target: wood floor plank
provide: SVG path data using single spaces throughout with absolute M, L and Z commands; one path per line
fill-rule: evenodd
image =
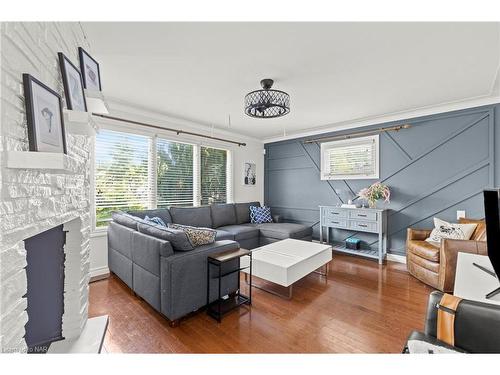
M 428 296 L 432 289 L 409 275 L 404 264 L 390 262 L 382 266 L 370 260 L 336 254 L 330 265 L 330 272 L 327 279 L 313 273 L 294 284 L 294 294 L 292 300 L 286 300 L 257 289 L 253 290 L 253 307 L 244 306 L 224 317 L 220 324 L 201 311 L 183 320 L 180 326 L 175 328 L 170 327 L 167 321 L 144 301 L 133 295 L 128 287 L 115 276 L 90 283 L 89 317 L 109 314 L 109 326 L 104 345 L 107 352 L 140 353 L 400 353 L 410 330 L 422 330 Z

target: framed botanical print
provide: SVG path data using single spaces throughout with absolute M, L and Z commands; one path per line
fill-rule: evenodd
M 91 57 L 82 47 L 79 47 L 80 70 L 83 78 L 84 88 L 89 89 L 87 90 L 101 91 L 101 83 L 99 66 L 98 62 Z
M 35 78 L 28 74 L 23 74 L 23 82 L 28 129 L 29 147 L 30 151 L 55 152 L 67 153 L 63 117 L 61 96 L 53 90 Z
M 244 169 L 243 184 L 246 186 L 255 186 L 256 184 L 256 164 L 251 162 L 245 162 L 244 165 Z
M 87 110 L 86 102 L 84 93 L 82 76 L 78 69 L 63 53 L 59 52 L 58 55 L 60 68 L 64 87 L 67 109 L 86 112 Z

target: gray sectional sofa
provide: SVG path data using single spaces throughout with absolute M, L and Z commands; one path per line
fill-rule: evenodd
M 155 309 L 166 317 L 174 324 L 183 316 L 206 305 L 207 287 L 207 269 L 206 260 L 208 255 L 225 250 L 241 248 L 251 249 L 287 238 L 292 238 L 310 241 L 312 237 L 312 228 L 301 224 L 275 222 L 271 223 L 255 224 L 250 223 L 249 206 L 260 206 L 259 202 L 223 204 L 198 207 L 172 207 L 168 209 L 129 211 L 127 215 L 115 214 L 108 227 L 108 253 L 109 269 Z M 139 225 L 146 215 L 150 217 L 160 217 L 164 222 L 212 228 L 217 231 L 215 243 L 198 247 L 190 251 L 175 251 L 170 242 L 141 232 Z M 223 294 L 230 294 L 236 291 L 238 284 L 237 273 L 225 277 L 221 285 Z M 217 295 L 218 285 L 215 280 L 211 284 L 210 301 L 214 301 Z M 225 266 L 236 269 L 239 265 L 236 261 Z

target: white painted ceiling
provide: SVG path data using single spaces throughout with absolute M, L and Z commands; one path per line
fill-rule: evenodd
M 231 130 L 262 139 L 282 135 L 284 127 L 288 133 L 296 133 L 328 125 L 491 95 L 500 62 L 500 29 L 498 23 L 114 23 L 83 23 L 94 56 L 100 63 L 104 95 L 173 116 L 227 129 L 229 113 L 231 117 Z M 256 119 L 246 116 L 243 111 L 243 99 L 247 92 L 260 88 L 259 81 L 263 78 L 275 79 L 275 88 L 288 92 L 291 97 L 291 114 L 277 119 Z

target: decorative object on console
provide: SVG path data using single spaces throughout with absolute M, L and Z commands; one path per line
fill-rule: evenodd
M 390 190 L 388 186 L 383 184 L 378 181 L 367 188 L 362 189 L 358 194 L 359 197 L 367 201 L 370 208 L 375 208 L 378 200 L 383 199 L 385 203 L 390 203 Z
M 474 232 L 478 224 L 473 223 L 467 224 L 457 224 L 449 223 L 443 220 L 434 217 L 434 223 L 435 227 L 430 234 L 426 241 L 432 243 L 439 245 L 444 238 L 460 240 L 469 240 Z
M 245 112 L 249 117 L 264 118 L 274 118 L 284 116 L 290 112 L 290 96 L 285 92 L 278 90 L 271 89 L 274 82 L 272 79 L 264 79 L 260 81 L 263 90 L 256 90 L 249 93 L 245 96 Z
M 53 90 L 35 78 L 28 74 L 23 74 L 23 82 L 28 128 L 29 147 L 30 151 L 55 152 L 67 153 L 63 117 L 61 97 Z
M 256 184 L 256 164 L 251 162 L 245 162 L 244 165 L 244 173 L 243 184 L 246 186 L 255 186 Z
M 261 224 L 262 223 L 270 223 L 274 221 L 272 219 L 270 207 L 264 206 L 260 207 L 254 206 L 250 206 L 249 209 L 250 209 L 250 213 L 251 223 Z
M 83 77 L 83 81 L 85 89 L 89 90 L 98 91 L 102 90 L 101 84 L 100 71 L 98 62 L 91 57 L 81 46 L 78 49 L 79 52 L 80 66 L 81 73 Z
M 361 249 L 360 248 L 360 243 L 361 243 L 360 239 L 352 237 L 348 238 L 347 238 L 345 242 L 346 242 L 346 249 L 357 250 Z
M 166 227 L 166 225 L 164 221 L 160 218 L 158 217 L 154 217 L 150 218 L 150 217 L 146 215 L 144 218 L 145 221 L 148 222 L 160 225 L 164 227 Z
M 169 228 L 178 229 L 185 231 L 193 246 L 197 247 L 202 245 L 211 244 L 215 242 L 216 234 L 217 236 L 217 231 L 210 228 L 195 227 L 184 225 L 169 223 L 168 226 Z
M 59 52 L 58 54 L 59 62 L 66 100 L 66 105 L 69 110 L 73 110 L 85 112 L 87 111 L 86 103 L 83 86 L 83 80 L 80 72 L 78 69 L 63 53 Z

